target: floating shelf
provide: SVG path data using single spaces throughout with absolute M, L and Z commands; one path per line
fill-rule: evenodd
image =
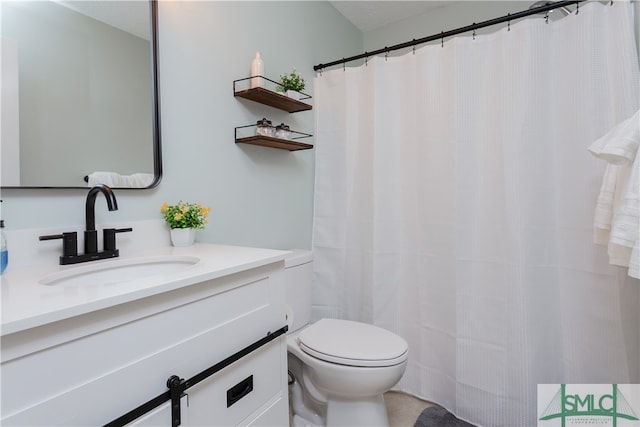
M 282 94 L 269 89 L 265 86 L 271 82 L 276 88 L 279 84 L 274 81 L 261 76 L 256 76 L 233 81 L 234 96 L 247 99 L 285 111 L 292 113 L 311 110 L 312 106 L 300 100 L 294 99 Z M 263 86 L 244 89 L 237 89 L 241 85 L 240 81 L 249 83 L 251 79 L 262 79 Z M 303 97 L 302 100 L 311 99 L 312 96 L 302 93 Z
M 313 144 L 304 143 L 297 140 L 310 137 L 313 135 L 297 131 L 291 130 L 290 133 L 300 135 L 291 139 L 285 139 L 262 135 L 255 134 L 255 130 L 251 131 L 248 128 L 256 128 L 256 125 L 246 125 L 246 126 L 235 127 L 235 142 L 239 143 L 255 145 L 292 151 L 304 150 L 313 148 Z M 238 136 L 243 133 L 248 135 L 246 136 Z
M 241 143 L 262 146 L 293 151 L 312 149 L 313 145 L 290 140 L 286 140 L 267 136 L 256 135 L 256 136 L 247 137 L 236 139 L 236 143 Z

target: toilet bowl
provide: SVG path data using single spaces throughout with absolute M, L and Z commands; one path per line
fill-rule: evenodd
M 326 318 L 309 325 L 311 302 L 312 258 L 311 252 L 296 250 L 285 261 L 285 276 L 290 328 L 287 340 L 289 370 L 291 375 L 290 386 L 291 426 L 389 426 L 383 395 L 400 380 L 405 371 L 408 355 L 408 346 L 405 340 L 391 332 L 379 327 L 359 322 Z

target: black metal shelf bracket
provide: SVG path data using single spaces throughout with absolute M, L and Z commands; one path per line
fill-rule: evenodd
M 275 85 L 276 88 L 282 88 L 282 84 L 269 78 L 260 75 L 249 77 L 233 80 L 233 86 L 234 96 L 238 91 L 243 90 L 238 88 L 240 82 L 244 82 L 250 80 L 254 81 L 258 79 L 263 79 L 261 80 L 267 81 Z M 312 96 L 304 92 L 298 91 L 302 96 L 299 101 L 307 100 L 312 98 Z M 282 89 L 281 92 L 285 92 Z
M 186 380 L 174 375 L 168 378 L 166 385 L 169 390 L 161 394 L 112 421 L 104 425 L 104 427 L 120 427 L 130 423 L 166 402 L 171 400 L 171 423 L 172 427 L 178 427 L 181 423 L 181 417 L 180 398 L 184 396 L 186 390 L 204 380 L 270 342 L 287 332 L 288 328 L 286 325 L 274 332 L 269 331 L 265 337 L 244 348 L 221 361 Z

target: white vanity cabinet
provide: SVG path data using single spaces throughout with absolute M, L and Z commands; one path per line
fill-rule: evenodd
M 288 426 L 288 404 L 285 324 L 283 264 L 281 260 L 185 285 L 170 290 L 4 335 L 1 344 L 2 416 L 0 425 L 92 426 L 108 424 L 142 404 L 168 392 L 167 380 L 175 375 L 186 381 L 238 352 L 268 337 L 277 336 L 234 361 L 186 390 L 180 400 L 180 425 L 233 426 L 237 425 Z M 166 401 L 126 424 L 131 425 L 171 426 L 171 401 Z M 90 295 L 91 289 L 62 288 L 50 292 L 86 292 Z

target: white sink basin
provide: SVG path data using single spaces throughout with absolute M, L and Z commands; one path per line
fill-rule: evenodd
M 148 277 L 173 273 L 187 269 L 200 261 L 199 257 L 187 256 L 154 256 L 150 257 L 135 258 L 95 263 L 73 268 L 48 275 L 39 280 L 39 284 L 54 286 L 61 285 L 65 286 L 84 285 L 98 285 L 115 284 Z

